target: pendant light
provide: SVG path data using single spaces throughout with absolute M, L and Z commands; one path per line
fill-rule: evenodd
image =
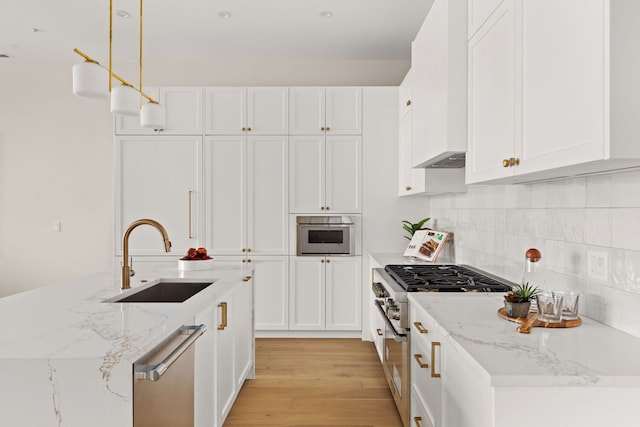
M 73 94 L 79 97 L 94 99 L 103 99 L 109 97 L 109 73 L 95 61 L 91 60 L 85 60 L 85 62 L 74 65 L 72 69 L 73 83 Z
M 130 85 L 123 84 L 119 86 L 113 87 L 111 93 L 111 112 L 115 114 L 120 114 L 130 116 L 136 116 L 140 114 L 140 93 Z
M 157 102 L 147 97 L 149 102 L 141 106 L 140 123 L 141 127 L 157 130 L 162 130 L 165 126 L 165 111 L 163 106 Z M 143 70 L 143 4 L 143 0 L 140 0 L 140 22 L 139 27 L 140 31 L 139 42 L 139 76 L 140 88 L 142 88 Z

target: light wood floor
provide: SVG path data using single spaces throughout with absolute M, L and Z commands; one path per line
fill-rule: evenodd
M 225 423 L 224 427 L 241 426 L 298 426 L 403 427 L 396 409 L 373 344 L 356 339 L 256 339 L 256 379 L 246 381 Z

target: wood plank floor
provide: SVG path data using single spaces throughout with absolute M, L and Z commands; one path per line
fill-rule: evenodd
M 403 427 L 397 412 L 373 343 L 364 342 L 359 339 L 256 339 L 256 379 L 246 381 L 225 423 L 224 427 L 243 426 L 298 426 Z

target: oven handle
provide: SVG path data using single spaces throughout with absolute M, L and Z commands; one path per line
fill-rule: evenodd
M 382 306 L 383 302 L 379 300 L 376 300 L 375 303 L 384 319 L 387 326 L 389 326 L 393 333 L 395 343 L 396 342 L 406 342 L 407 340 L 407 335 L 398 333 L 395 328 L 391 322 L 388 318 Z

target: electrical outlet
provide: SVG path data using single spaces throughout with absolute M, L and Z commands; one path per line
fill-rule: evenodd
M 53 224 L 53 231 L 56 232 L 61 232 L 62 230 L 62 225 L 60 221 L 54 221 Z
M 608 258 L 606 252 L 592 251 L 587 251 L 587 277 L 597 280 L 604 281 L 608 281 Z

